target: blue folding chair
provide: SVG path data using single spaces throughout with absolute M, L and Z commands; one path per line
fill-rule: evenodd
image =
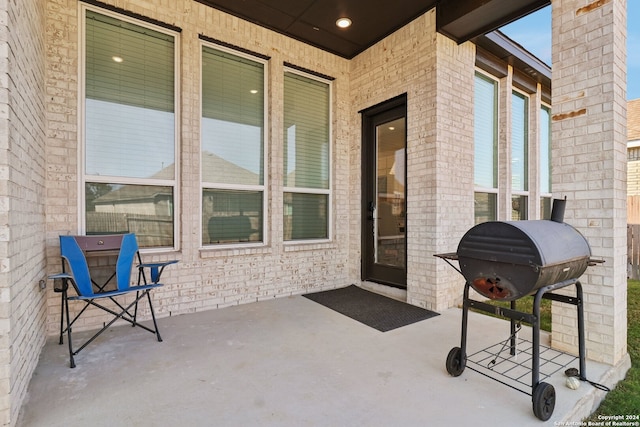
M 75 367 L 74 357 L 115 322 L 121 319 L 155 334 L 158 341 L 162 341 L 157 324 L 150 294 L 151 290 L 163 286 L 159 281 L 165 266 L 178 262 L 175 260 L 158 263 L 142 263 L 135 234 L 131 233 L 118 235 L 72 236 L 60 236 L 60 248 L 62 260 L 62 273 L 49 276 L 54 282 L 54 291 L 61 293 L 61 301 L 60 344 L 63 344 L 63 334 L 67 333 L 71 369 Z M 72 343 L 72 327 L 89 306 L 95 306 L 113 315 L 113 319 L 75 350 Z M 117 251 L 117 259 L 114 272 L 102 285 L 92 279 L 87 262 L 86 254 L 100 251 L 104 252 Z M 137 314 L 138 302 L 146 296 L 153 321 L 153 329 L 137 322 Z M 86 305 L 71 319 L 69 315 L 69 301 L 83 301 Z M 130 280 L 133 263 L 136 256 L 138 261 L 138 285 L 131 286 Z M 121 304 L 116 297 L 135 293 L 135 299 L 127 304 Z M 113 309 L 105 306 L 101 300 L 110 299 L 116 305 Z M 68 294 L 70 282 L 76 294 Z M 112 286 L 111 282 L 115 277 L 115 290 L 106 289 Z M 151 281 L 147 283 L 147 276 L 145 271 L 148 267 Z M 66 329 L 63 325 L 66 316 Z

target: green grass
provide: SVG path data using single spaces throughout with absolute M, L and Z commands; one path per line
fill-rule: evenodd
M 540 311 L 540 329 L 546 331 L 551 331 L 551 301 L 543 299 L 541 302 Z M 532 313 L 533 311 L 534 296 L 528 296 L 517 300 L 516 303 L 516 310 L 526 313 Z M 486 301 L 490 304 L 506 308 L 510 308 L 510 302 L 498 301 Z M 472 310 L 495 317 L 499 317 L 492 314 L 472 309 Z
M 608 393 L 605 399 L 593 415 L 586 420 L 589 421 L 598 421 L 598 415 L 636 415 L 640 414 L 640 307 L 640 281 L 633 280 L 629 280 L 627 297 L 628 307 L 628 320 L 627 343 L 632 365 L 623 381 L 619 382 L 615 389 Z

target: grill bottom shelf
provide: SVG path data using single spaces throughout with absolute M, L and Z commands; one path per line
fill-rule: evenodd
M 485 376 L 530 396 L 532 395 L 532 387 L 531 368 L 533 361 L 533 342 L 520 337 L 516 338 L 515 355 L 511 355 L 511 337 L 505 340 L 466 356 L 466 367 Z M 558 372 L 563 371 L 572 364 L 578 361 L 578 357 L 541 345 L 539 361 L 540 365 L 540 381 L 544 381 Z

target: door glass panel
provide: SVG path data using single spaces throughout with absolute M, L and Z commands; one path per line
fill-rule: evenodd
M 374 226 L 375 240 L 375 263 L 390 266 L 404 268 L 405 263 L 405 134 L 405 117 L 376 126 L 376 154 L 375 181 L 376 185 L 375 222 Z

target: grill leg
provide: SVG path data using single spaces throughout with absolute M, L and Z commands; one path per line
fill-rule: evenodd
M 579 366 L 580 370 L 579 374 L 581 379 L 586 379 L 586 365 L 585 361 L 586 355 L 585 340 L 584 319 L 583 293 L 581 284 L 578 280 L 575 284 L 576 288 L 577 306 L 578 337 L 579 341 Z
M 463 296 L 462 326 L 461 333 L 461 343 L 460 347 L 461 351 L 461 358 L 466 361 L 466 353 L 467 335 L 468 321 L 469 299 L 469 293 L 470 285 L 467 281 L 465 284 Z
M 532 351 L 532 390 L 535 390 L 539 382 L 540 350 L 540 308 L 542 297 L 547 290 L 547 287 L 543 287 L 536 292 L 534 300 L 533 312 L 534 318 L 533 324 Z
M 510 352 L 511 356 L 515 356 L 516 354 L 516 322 L 514 318 L 510 318 L 510 330 L 511 334 L 510 343 Z M 510 306 L 511 309 L 515 311 L 516 309 L 516 301 L 511 301 Z

